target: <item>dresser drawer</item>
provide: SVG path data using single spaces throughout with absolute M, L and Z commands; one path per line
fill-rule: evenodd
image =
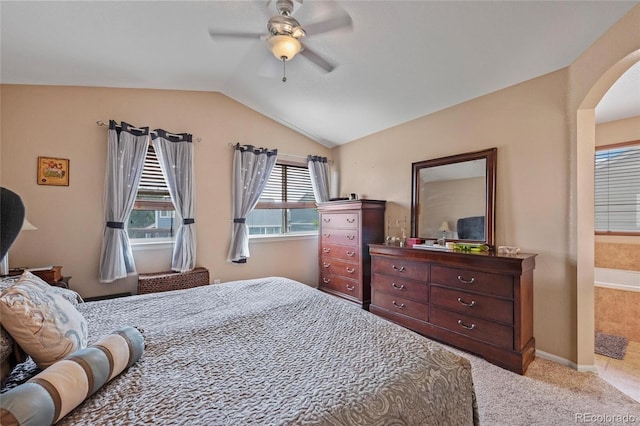
M 430 322 L 435 325 L 473 338 L 488 343 L 504 348 L 509 349 L 513 349 L 513 328 L 509 326 L 499 324 L 478 318 L 438 308 L 431 304 Z
M 352 261 L 357 262 L 359 258 L 357 248 L 347 246 L 331 245 L 327 244 L 322 246 L 321 251 L 321 255 L 324 261 L 325 257 L 337 258 L 347 260 L 351 259 Z
M 400 258 L 388 258 L 376 256 L 372 256 L 372 273 L 383 274 L 401 278 L 405 278 L 428 282 L 429 278 L 429 265 L 423 263 L 407 261 Z
M 378 291 L 375 287 L 372 292 L 372 299 L 371 303 L 376 306 L 385 309 L 389 311 L 398 313 L 427 322 L 429 319 L 429 306 L 409 299 Z
M 358 281 L 354 281 L 344 277 L 338 276 L 322 273 L 320 286 L 323 288 L 330 289 L 354 297 L 358 298 L 362 297 L 361 294 L 361 285 Z
M 372 281 L 372 286 L 375 290 L 387 293 L 395 296 L 407 298 L 424 303 L 428 303 L 428 287 L 425 283 L 408 279 L 374 273 Z
M 359 225 L 358 213 L 328 213 L 324 214 L 321 214 L 321 225 L 323 229 L 328 228 L 338 228 L 353 229 L 357 229 Z
M 432 304 L 447 308 L 467 315 L 501 322 L 511 324 L 513 323 L 513 303 L 512 301 L 458 290 L 431 285 L 430 290 L 430 299 Z
M 321 232 L 321 241 L 323 246 L 335 244 L 344 245 L 355 247 L 359 247 L 359 238 L 357 229 L 341 229 L 323 228 Z
M 338 275 L 353 279 L 358 279 L 360 274 L 360 267 L 358 263 L 352 263 L 338 259 L 322 257 L 321 267 L 324 275 L 330 274 L 334 275 Z
M 454 287 L 476 292 L 508 298 L 513 298 L 513 279 L 511 276 L 460 269 L 438 266 L 431 266 L 431 283 Z

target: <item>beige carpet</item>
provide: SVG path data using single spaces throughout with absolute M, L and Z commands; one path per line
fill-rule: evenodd
M 613 424 L 640 424 L 640 404 L 598 377 L 597 373 L 580 373 L 568 367 L 537 357 L 531 364 L 525 376 L 521 376 L 493 365 L 481 359 L 460 351 L 452 350 L 471 361 L 479 409 L 481 425 L 493 426 L 540 425 Z

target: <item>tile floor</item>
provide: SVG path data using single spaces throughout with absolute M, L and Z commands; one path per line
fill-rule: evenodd
M 623 360 L 619 360 L 596 354 L 595 355 L 595 363 L 600 377 L 632 398 L 640 403 L 640 342 L 630 341 L 627 347 L 627 351 Z

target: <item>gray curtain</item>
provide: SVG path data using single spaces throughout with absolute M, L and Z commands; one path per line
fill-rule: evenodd
M 194 269 L 196 260 L 196 235 L 194 214 L 195 210 L 195 201 L 192 136 L 188 134 L 171 134 L 161 129 L 156 129 L 151 139 L 166 182 L 175 209 L 179 216 L 180 224 L 176 234 L 172 260 L 172 271 L 185 272 Z
M 329 167 L 326 156 L 324 157 L 309 155 L 307 158 L 309 173 L 316 202 L 326 202 L 330 200 L 329 189 Z
M 231 240 L 227 261 L 237 263 L 245 263 L 250 255 L 248 246 L 249 236 L 249 230 L 246 224 L 246 218 L 256 205 L 268 181 L 270 175 L 276 163 L 277 150 L 270 150 L 249 145 L 242 146 L 237 144 L 234 152 L 232 178 L 232 203 L 233 225 Z
M 118 126 L 115 121 L 110 120 L 108 134 L 108 150 L 103 203 L 104 207 L 105 224 L 101 249 L 99 272 L 99 282 L 109 283 L 136 272 L 133 256 L 125 224 L 128 220 L 136 199 L 137 191 L 143 168 L 149 141 L 149 127 L 135 128 L 128 124 L 123 122 Z

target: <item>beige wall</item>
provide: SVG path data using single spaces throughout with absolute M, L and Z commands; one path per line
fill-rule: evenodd
M 297 155 L 317 154 L 330 155 L 328 149 L 218 93 L 157 90 L 1 85 L 1 183 L 21 195 L 26 206 L 27 217 L 39 230 L 20 234 L 10 252 L 10 265 L 62 265 L 64 274 L 72 276 L 71 287 L 86 297 L 135 290 L 136 279 L 128 279 L 112 284 L 98 284 L 97 275 L 103 222 L 102 193 L 105 169 L 107 129 L 96 125 L 96 121 L 113 119 L 178 132 L 188 132 L 203 140 L 195 146 L 197 249 L 197 265 L 209 268 L 212 279 L 219 278 L 223 281 L 271 275 L 287 276 L 315 286 L 317 280 L 317 238 L 250 243 L 251 257 L 246 265 L 229 264 L 226 260 L 231 228 L 230 189 L 232 150 L 227 144 L 238 142 L 279 149 L 285 153 Z M 36 185 L 36 161 L 38 156 L 50 156 L 70 159 L 70 184 L 67 188 Z M 139 273 L 170 269 L 170 249 L 134 251 Z
M 412 121 L 339 147 L 334 157 L 340 171 L 342 192 L 358 192 L 372 198 L 388 200 L 387 217 L 393 220 L 410 215 L 412 162 L 497 147 L 496 245 L 520 246 L 523 252 L 537 253 L 535 276 L 535 334 L 538 348 L 567 358 L 571 349 L 566 337 L 571 334 L 571 312 L 567 308 L 571 303 L 569 268 L 567 262 L 568 194 L 569 182 L 565 94 L 567 82 L 567 70 L 562 70 Z
M 493 147 L 498 147 L 496 231 L 496 244 L 518 245 L 523 251 L 537 253 L 534 298 L 534 327 L 538 349 L 569 361 L 579 368 L 593 365 L 593 258 L 594 237 L 593 206 L 593 159 L 595 128 L 593 108 L 616 79 L 640 57 L 640 6 L 636 6 L 568 68 L 523 83 L 412 121 L 337 148 L 334 157 L 341 172 L 341 192 L 359 192 L 373 198 L 388 199 L 387 220 L 396 220 L 408 215 L 411 196 L 411 162 Z

